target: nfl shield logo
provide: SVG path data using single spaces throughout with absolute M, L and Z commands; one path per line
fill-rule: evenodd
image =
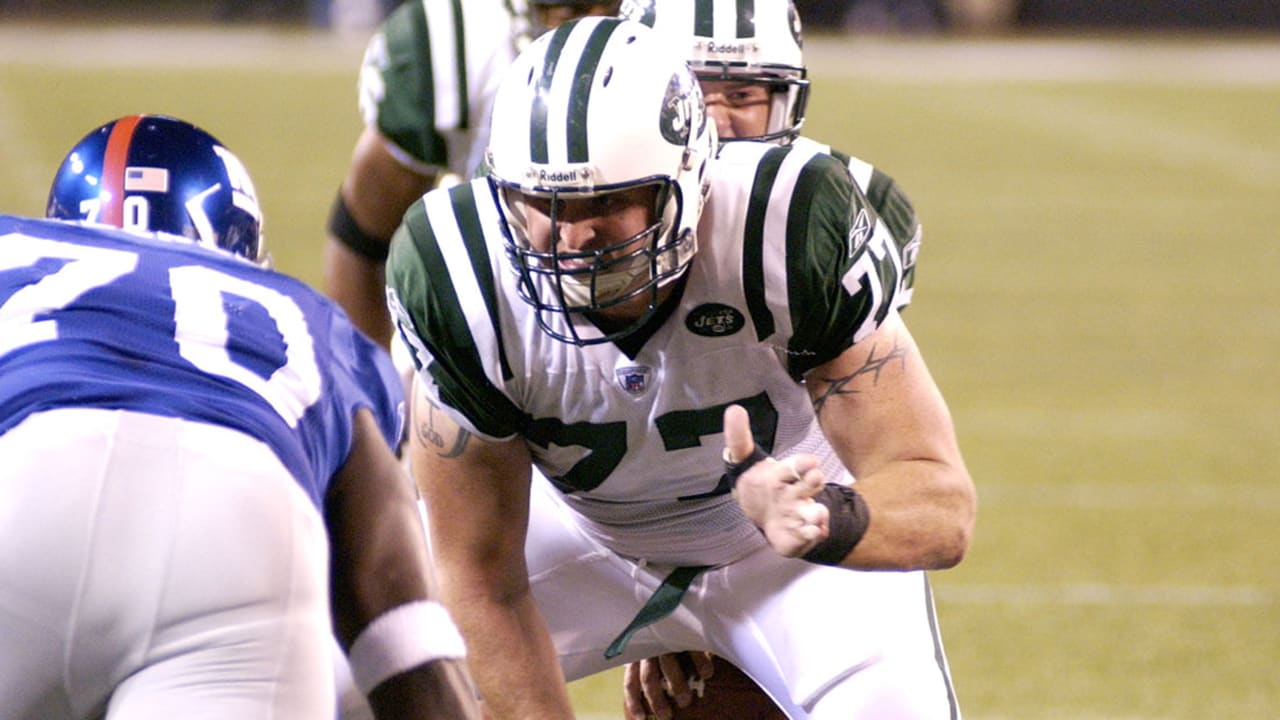
M 628 366 L 615 369 L 616 376 L 622 389 L 634 396 L 640 396 L 646 391 L 648 387 L 651 370 L 648 366 Z

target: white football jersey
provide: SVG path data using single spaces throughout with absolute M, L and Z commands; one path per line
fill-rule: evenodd
M 722 416 L 727 405 L 740 404 L 748 410 L 757 444 L 778 457 L 798 451 L 825 453 L 803 376 L 873 331 L 892 309 L 901 284 L 902 264 L 891 237 L 854 185 L 845 165 L 814 148 L 732 143 L 710 165 L 710 191 L 698 229 L 699 248 L 675 300 L 651 334 L 629 353 L 614 342 L 580 346 L 557 340 L 540 327 L 540 321 L 562 336 L 573 321 L 580 337 L 601 335 L 586 317 L 537 313 L 519 294 L 520 279 L 507 257 L 505 224 L 486 179 L 426 194 L 409 212 L 394 241 L 388 267 L 389 296 L 402 333 L 437 404 L 469 431 L 492 440 L 523 436 L 538 467 L 588 520 L 587 529 L 620 554 L 692 564 L 720 564 L 760 544 L 760 533 L 740 514 L 722 477 Z

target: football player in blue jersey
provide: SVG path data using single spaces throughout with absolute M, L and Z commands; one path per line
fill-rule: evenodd
M 478 710 L 461 661 L 465 649 L 445 609 L 429 597 L 427 551 L 413 487 L 390 447 L 401 437 L 402 388 L 386 353 L 354 329 L 341 310 L 303 283 L 263 267 L 262 221 L 254 187 L 241 161 L 208 133 L 179 119 L 135 114 L 97 127 L 70 151 L 54 179 L 45 220 L 0 216 L 0 635 L 0 715 L 18 720 L 61 718 L 332 718 L 336 710 L 333 636 L 350 652 L 351 670 L 379 718 L 475 718 Z
M 715 652 L 745 670 L 793 720 L 948 717 L 958 713 L 924 571 L 954 566 L 965 555 L 975 522 L 976 498 L 945 402 L 897 308 L 905 270 L 893 239 L 841 161 L 809 144 L 717 143 L 696 78 L 665 38 L 639 23 L 611 18 L 570 21 L 537 40 L 514 62 L 495 98 L 487 177 L 428 193 L 409 210 L 392 243 L 388 267 L 388 303 L 417 365 L 409 446 L 413 472 L 425 499 L 444 601 L 457 620 L 480 693 L 494 718 L 570 718 L 565 682 L 642 658 L 686 650 Z M 534 465 L 550 482 L 532 481 Z
M 612 15 L 618 11 L 618 0 L 410 0 L 393 11 L 368 43 L 359 78 L 359 107 L 365 122 L 328 218 L 324 260 L 324 291 L 346 310 L 358 328 L 385 346 L 392 340 L 392 325 L 384 300 L 384 267 L 391 236 L 410 204 L 438 183 L 470 177 L 481 163 L 487 140 L 489 114 L 498 81 L 521 45 L 535 35 L 566 20 L 587 15 Z

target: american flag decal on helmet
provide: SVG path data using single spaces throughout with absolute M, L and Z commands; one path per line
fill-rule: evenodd
M 131 166 L 126 168 L 124 179 L 124 191 L 129 192 L 169 192 L 169 172 L 166 168 L 148 167 L 135 167 Z

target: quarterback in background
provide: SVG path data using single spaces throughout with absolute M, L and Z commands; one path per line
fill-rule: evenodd
M 324 291 L 347 311 L 355 325 L 386 348 L 393 335 L 384 297 L 384 268 L 391 236 L 409 206 L 431 188 L 471 177 L 482 162 L 487 143 L 491 105 L 502 74 L 529 39 L 566 20 L 587 15 L 615 15 L 619 0 L 415 0 L 398 5 L 368 42 L 359 76 L 359 105 L 365 125 L 353 148 L 351 160 L 330 212 L 324 256 Z

